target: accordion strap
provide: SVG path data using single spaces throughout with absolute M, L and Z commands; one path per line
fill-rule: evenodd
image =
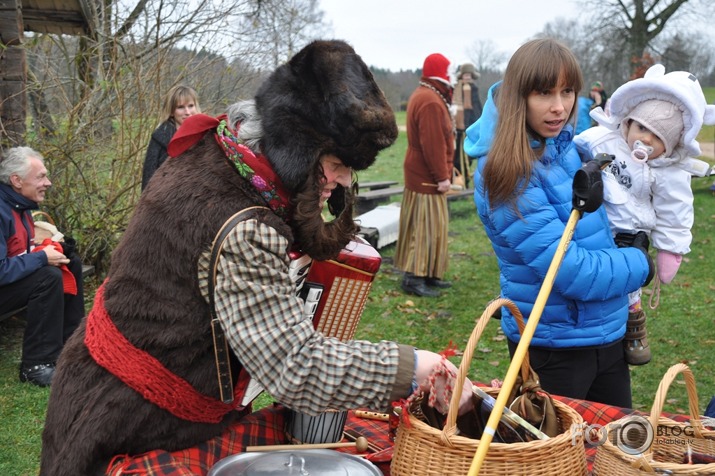
M 217 275 L 218 260 L 222 249 L 229 234 L 239 222 L 245 220 L 248 212 L 252 210 L 269 209 L 263 206 L 253 206 L 241 210 L 233 215 L 224 223 L 214 239 L 211 249 L 208 277 L 208 289 L 209 305 L 211 316 L 211 324 L 220 395 L 221 400 L 225 403 L 231 403 L 234 398 L 233 378 L 231 372 L 229 347 L 226 338 L 215 308 L 215 290 Z

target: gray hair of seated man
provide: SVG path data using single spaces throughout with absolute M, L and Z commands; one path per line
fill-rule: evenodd
M 22 178 L 26 177 L 30 170 L 30 159 L 35 158 L 44 163 L 44 158 L 40 153 L 29 147 L 21 147 L 7 148 L 0 158 L 0 183 L 10 185 L 10 176 L 17 175 Z

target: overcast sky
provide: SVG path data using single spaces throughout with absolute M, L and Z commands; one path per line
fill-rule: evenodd
M 519 46 L 542 30 L 545 24 L 559 17 L 570 19 L 577 17 L 577 9 L 574 0 L 336 0 L 320 0 L 320 9 L 325 11 L 325 21 L 332 24 L 334 37 L 349 42 L 367 64 L 395 71 L 421 68 L 425 57 L 436 52 L 444 54 L 452 63 L 451 70 L 459 64 L 469 59 L 465 50 L 479 40 L 492 40 L 500 51 L 510 56 Z

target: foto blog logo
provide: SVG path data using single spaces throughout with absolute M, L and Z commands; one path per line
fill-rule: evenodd
M 649 449 L 656 437 L 659 444 L 675 444 L 682 445 L 691 443 L 694 436 L 694 428 L 688 425 L 682 426 L 658 426 L 655 431 L 648 418 L 637 415 L 631 415 L 607 426 L 596 424 L 587 425 L 583 424 L 573 424 L 571 428 L 572 444 L 577 444 L 577 438 L 582 435 L 587 445 L 591 447 L 602 446 L 608 438 L 621 451 L 630 455 L 638 455 Z

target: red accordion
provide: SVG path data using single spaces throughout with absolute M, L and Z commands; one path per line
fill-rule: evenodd
M 300 296 L 305 299 L 305 316 L 312 318 L 315 328 L 325 335 L 345 341 L 353 338 L 375 277 L 380 267 L 382 259 L 378 252 L 364 239 L 356 236 L 339 254 L 335 260 L 317 261 L 302 253 L 291 253 L 290 272 Z

